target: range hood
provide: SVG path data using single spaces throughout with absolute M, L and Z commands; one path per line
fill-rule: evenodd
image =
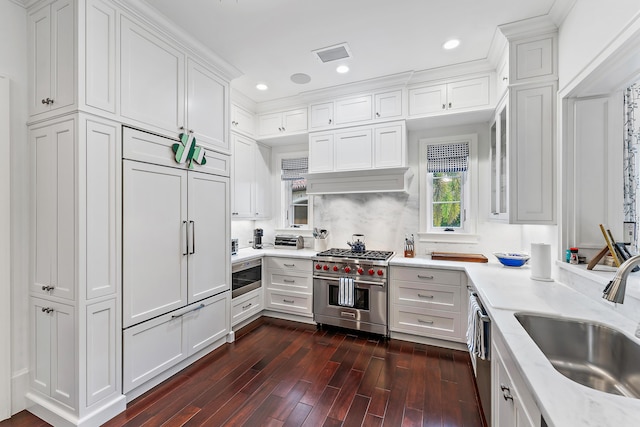
M 399 168 L 392 168 L 372 169 L 353 171 L 332 172 L 320 173 L 312 173 L 304 174 L 307 180 L 307 188 L 306 193 L 311 195 L 332 194 L 361 193 L 388 192 L 408 192 L 408 187 L 409 181 L 413 174 L 408 167 L 403 167 Z

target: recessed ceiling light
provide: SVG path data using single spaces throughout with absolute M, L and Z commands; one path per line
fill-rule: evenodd
M 256 86 L 257 89 L 261 91 L 264 91 L 268 89 L 268 86 L 266 84 L 262 83 L 258 83 Z
M 310 82 L 311 78 L 310 76 L 304 73 L 295 73 L 290 76 L 291 81 L 297 84 L 305 84 Z
M 451 39 L 444 43 L 442 47 L 447 50 L 453 49 L 459 46 L 460 45 L 460 41 L 456 39 Z
M 348 72 L 349 71 L 349 67 L 345 65 L 341 65 L 336 68 L 336 70 L 337 72 L 343 74 Z

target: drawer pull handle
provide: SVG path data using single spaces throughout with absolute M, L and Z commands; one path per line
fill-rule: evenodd
M 286 267 L 292 268 L 295 267 L 295 264 L 288 264 L 284 263 L 283 265 Z
M 242 305 L 242 309 L 245 310 L 252 306 L 252 303 L 247 304 L 249 305 L 243 306 Z
M 292 300 L 283 299 L 283 302 L 287 303 L 292 304 L 296 301 Z
M 510 387 L 504 385 L 501 382 L 500 387 L 503 393 L 503 397 L 505 401 L 512 400 L 513 402 L 513 397 L 510 392 Z
M 51 291 L 55 289 L 55 286 L 45 285 L 43 285 L 42 288 L 43 291 Z
M 41 311 L 48 314 L 53 312 L 54 310 L 53 308 L 47 307 L 43 307 L 42 306 Z
M 355 313 L 347 312 L 341 312 L 341 316 L 344 317 L 350 317 L 354 319 L 356 318 L 356 317 Z
M 286 283 L 295 283 L 295 280 L 289 279 L 284 279 L 283 281 Z
M 418 319 L 418 322 L 424 324 L 431 325 L 435 322 L 432 320 L 428 320 Z
M 422 298 L 431 299 L 435 298 L 434 297 L 434 295 L 427 295 L 418 293 L 418 296 Z
M 432 280 L 434 279 L 434 276 L 430 275 L 432 276 L 427 276 L 418 274 L 417 277 L 421 279 Z
M 197 311 L 205 307 L 205 305 L 206 304 L 202 303 L 201 304 L 194 308 L 190 310 L 180 314 L 171 316 L 172 319 L 178 318 L 183 316 L 186 314 Z

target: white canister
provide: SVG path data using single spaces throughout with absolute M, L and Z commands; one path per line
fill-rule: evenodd
M 542 281 L 554 281 L 551 277 L 551 245 L 543 243 L 531 243 L 531 257 L 530 261 L 531 267 L 531 279 Z
M 314 249 L 318 252 L 320 252 L 328 250 L 328 243 L 326 238 L 322 239 L 321 238 L 318 238 L 314 239 Z

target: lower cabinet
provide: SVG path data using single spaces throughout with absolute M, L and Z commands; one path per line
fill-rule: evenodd
M 466 323 L 467 304 L 462 300 L 463 290 L 466 285 L 466 275 L 460 271 L 429 268 L 407 267 L 398 267 L 392 266 L 390 276 L 390 331 L 411 334 L 425 337 L 443 339 L 451 341 L 464 342 L 466 338 Z
M 262 311 L 264 305 L 263 300 L 263 289 L 261 287 L 237 297 L 232 300 L 231 315 L 231 324 L 234 326 L 239 323 Z
M 300 315 L 306 317 L 312 317 L 313 288 L 312 269 L 312 261 L 309 259 L 305 259 L 274 257 L 266 257 L 266 272 L 267 270 L 265 285 L 265 308 L 273 311 Z
M 230 321 L 229 304 L 230 292 L 223 293 L 137 325 L 123 331 L 123 392 L 126 393 L 136 388 L 185 359 L 212 344 L 224 339 L 230 329 Z
M 493 409 L 492 418 L 494 427 L 541 427 L 541 414 L 517 369 L 514 362 L 506 348 L 502 338 L 494 327 L 492 333 L 492 401 Z

